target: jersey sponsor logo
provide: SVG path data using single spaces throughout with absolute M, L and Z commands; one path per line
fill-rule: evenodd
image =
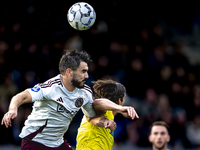
M 57 108 L 57 112 L 63 113 L 67 113 L 73 115 L 71 116 L 75 116 L 75 114 L 79 111 L 72 111 L 74 110 L 71 111 L 67 110 L 63 105 L 59 104 L 58 104 Z
M 34 87 L 30 89 L 34 92 L 38 92 L 40 89 L 40 87 L 38 86 L 34 86 Z
M 83 98 L 78 98 L 75 102 L 75 106 L 77 107 L 81 107 L 83 103 Z
M 65 110 L 64 106 L 63 106 L 59 104 L 58 104 L 57 108 L 57 112 L 59 112 L 63 113 Z

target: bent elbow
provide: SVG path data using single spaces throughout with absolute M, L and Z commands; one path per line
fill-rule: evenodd
M 98 107 L 99 103 L 99 100 L 96 99 L 95 101 L 94 99 L 93 106 L 95 110 L 98 109 L 99 105 Z

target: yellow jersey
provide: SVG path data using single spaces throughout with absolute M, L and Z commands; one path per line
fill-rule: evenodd
M 104 127 L 100 127 L 92 125 L 91 123 L 87 121 L 86 117 L 84 116 L 81 122 L 81 124 L 79 128 L 78 127 L 78 132 L 76 140 L 76 150 L 112 150 L 113 145 L 114 141 L 114 131 L 112 131 L 109 129 L 105 129 Z M 114 120 L 114 116 L 112 112 L 113 111 L 108 111 L 103 115 L 109 120 Z

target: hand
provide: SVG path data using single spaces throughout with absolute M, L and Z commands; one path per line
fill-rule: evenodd
M 17 110 L 9 110 L 4 116 L 1 123 L 2 126 L 4 123 L 7 128 L 13 126 L 11 124 L 11 120 L 12 120 L 17 117 Z
M 107 128 L 108 128 L 112 131 L 114 131 L 117 127 L 116 123 L 112 120 L 106 120 L 104 123 L 104 127 Z
M 120 112 L 123 116 L 127 118 L 131 118 L 133 120 L 136 116 L 136 118 L 140 118 L 139 117 L 134 108 L 133 107 L 123 106 L 122 105 L 122 109 L 121 107 L 119 114 Z

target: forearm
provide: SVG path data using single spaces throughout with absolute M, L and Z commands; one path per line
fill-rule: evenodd
M 100 127 L 104 127 L 104 124 L 107 119 L 102 115 L 97 115 L 99 116 L 96 116 L 92 118 L 86 116 L 87 121 L 91 123 L 93 125 Z
M 120 112 L 122 108 L 122 106 L 118 105 L 111 101 L 107 99 L 95 99 L 93 105 L 95 110 L 103 110 L 101 111 L 109 110 L 113 111 Z
M 24 91 L 14 96 L 11 100 L 9 107 L 9 110 L 6 114 L 5 113 L 3 118 L 1 124 L 2 126 L 4 123 L 7 128 L 12 125 L 11 120 L 12 120 L 17 117 L 17 111 L 19 106 L 25 103 L 31 102 L 32 100 L 30 93 L 26 90 L 27 91 Z
M 12 98 L 9 106 L 9 110 L 17 110 L 19 107 L 20 106 L 25 103 L 28 103 L 32 101 L 30 93 L 28 91 L 24 91 L 16 95 Z
M 125 117 L 133 119 L 136 117 L 136 118 L 140 118 L 139 117 L 134 108 L 130 106 L 129 107 L 127 106 L 122 106 L 118 105 L 107 99 L 96 99 L 95 101 L 94 99 L 93 106 L 96 111 L 101 110 L 101 111 L 110 110 L 114 112 L 116 115 L 116 113 L 120 113 Z

